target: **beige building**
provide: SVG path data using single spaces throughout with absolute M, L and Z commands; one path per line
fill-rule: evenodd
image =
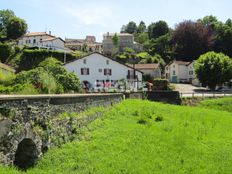
M 107 32 L 109 33 L 103 35 L 103 53 L 107 55 L 111 55 L 113 51 L 115 46 L 114 45 L 112 39 L 115 34 L 117 35 L 119 39 L 119 43 L 118 48 L 119 46 L 119 52 L 123 52 L 125 48 L 130 48 L 138 52 L 142 51 L 142 45 L 134 41 L 134 37 L 133 34 L 123 33 L 111 33 Z
M 56 37 L 50 34 L 52 33 L 50 31 L 49 34 L 45 32 L 32 32 L 24 35 L 18 40 L 18 46 L 20 47 L 24 47 L 22 46 L 26 45 L 30 47 L 46 48 L 48 49 L 62 51 L 70 52 L 70 50 L 66 48 L 65 47 L 64 40 L 59 37 Z
M 142 73 L 143 71 L 143 75 L 149 75 L 153 78 L 161 78 L 161 71 L 160 67 L 158 63 L 154 63 L 152 64 L 133 64 L 135 65 L 130 64 L 129 66 L 130 66 L 136 69 L 141 71 Z
M 86 36 L 86 38 L 84 39 L 71 39 L 67 38 L 65 39 L 65 43 L 66 47 L 67 47 L 72 50 L 75 51 L 75 50 L 84 51 L 82 50 L 89 52 L 95 52 L 102 53 L 102 43 L 96 42 L 96 40 L 95 36 Z

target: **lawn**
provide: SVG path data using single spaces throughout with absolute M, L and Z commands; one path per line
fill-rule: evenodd
M 199 106 L 206 108 L 219 110 L 231 112 L 232 114 L 232 97 L 224 97 L 226 98 L 222 98 L 214 99 L 204 100 L 200 102 Z
M 192 174 L 220 174 L 231 174 L 232 170 L 232 134 L 231 130 L 232 120 L 232 116 L 231 112 L 213 110 L 197 107 L 177 106 L 138 100 L 127 100 L 115 106 L 105 113 L 104 117 L 95 121 L 86 128 L 83 132 L 84 140 L 71 142 L 64 145 L 60 148 L 54 148 L 48 151 L 36 167 L 27 171 L 27 173 L 34 174 L 58 173 L 69 174 L 117 174 L 121 173 L 142 174 Z M 0 173 L 23 173 L 12 168 L 0 167 Z

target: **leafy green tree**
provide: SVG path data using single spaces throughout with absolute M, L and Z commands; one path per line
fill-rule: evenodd
M 25 21 L 23 19 L 19 18 L 15 15 L 13 11 L 9 10 L 0 10 L 0 37 L 7 37 L 9 39 L 16 39 L 20 37 L 21 36 L 26 33 L 27 29 L 27 25 Z
M 119 38 L 116 32 L 112 38 L 112 41 L 114 46 L 112 54 L 113 56 L 118 52 L 119 48 Z
M 150 39 L 155 39 L 159 37 L 168 33 L 169 32 L 169 28 L 167 23 L 164 21 L 158 21 L 158 22 L 150 24 L 148 27 L 148 34 Z
M 10 44 L 6 43 L 1 43 L 0 41 L 0 61 L 4 63 L 5 63 L 8 58 L 13 54 L 14 54 L 14 50 Z
M 141 21 L 137 28 L 137 33 L 144 33 L 146 30 L 146 26 L 145 22 Z
M 6 38 L 7 34 L 7 26 L 9 22 L 12 18 L 16 17 L 13 11 L 12 10 L 8 10 L 8 9 L 6 10 L 0 10 L 0 36 L 5 36 Z
M 214 36 L 208 27 L 204 26 L 201 22 L 185 21 L 180 23 L 179 23 L 174 31 L 173 36 L 173 44 L 175 45 L 175 49 L 176 57 L 179 59 L 186 61 L 191 61 L 197 59 L 200 55 L 209 51 L 212 50 L 214 43 Z
M 141 44 L 143 44 L 148 41 L 149 41 L 149 37 L 147 32 L 142 32 L 144 33 L 139 33 L 135 35 L 135 41 Z
M 133 34 L 137 32 L 137 26 L 135 22 L 131 21 L 126 25 L 125 29 L 125 33 L 128 33 Z
M 6 27 L 7 29 L 7 38 L 10 39 L 16 39 L 20 37 L 24 34 L 26 33 L 27 29 L 27 25 L 25 21 L 24 20 L 17 17 L 14 17 L 13 19 L 12 17 Z
M 195 68 L 196 74 L 201 83 L 208 86 L 211 90 L 215 90 L 215 89 L 217 85 L 221 85 L 226 82 L 227 82 L 232 79 L 232 59 L 222 53 L 208 52 L 208 53 L 201 55 L 199 59 L 197 60 L 195 64 Z

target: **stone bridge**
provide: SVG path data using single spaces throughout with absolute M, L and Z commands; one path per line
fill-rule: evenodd
M 25 96 L 0 96 L 0 163 L 7 165 L 13 165 L 13 164 L 22 169 L 26 169 L 33 166 L 43 153 L 44 153 L 50 148 L 54 146 L 59 146 L 66 142 L 72 141 L 73 139 L 77 137 L 81 127 L 85 126 L 98 117 L 102 115 L 102 113 L 94 113 L 94 115 L 90 115 L 86 114 L 85 116 L 79 118 L 67 117 L 61 117 L 60 114 L 65 113 L 81 112 L 89 108 L 103 106 L 110 106 L 121 101 L 123 98 L 122 94 L 75 94 L 71 95 L 47 95 Z

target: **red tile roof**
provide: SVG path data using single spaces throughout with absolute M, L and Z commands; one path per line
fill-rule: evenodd
M 32 33 L 27 33 L 23 36 L 29 36 L 27 37 L 32 36 L 36 36 L 49 35 L 45 32 L 30 32 Z

